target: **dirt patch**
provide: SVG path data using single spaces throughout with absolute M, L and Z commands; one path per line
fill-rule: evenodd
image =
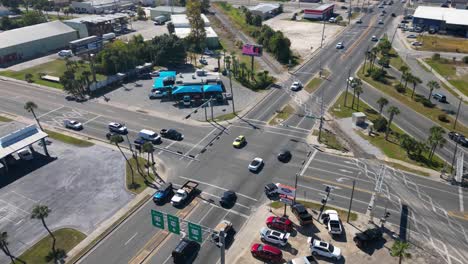
M 456 67 L 456 75 L 462 77 L 460 76 L 468 75 L 468 67 L 463 67 L 460 66 Z

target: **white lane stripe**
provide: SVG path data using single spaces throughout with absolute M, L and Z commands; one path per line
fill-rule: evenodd
M 283 98 L 283 96 L 287 93 L 283 93 L 272 103 L 271 104 L 271 105 L 265 109 L 266 110 L 262 112 L 256 119 L 262 119 L 264 115 L 268 113 L 268 112 L 271 108 L 271 107 L 275 106 L 275 105 L 279 100 Z
M 250 207 L 247 206 L 237 202 L 234 204 L 241 207 L 243 207 L 250 210 Z M 201 193 L 206 194 L 213 197 L 219 198 L 219 196 L 209 193 L 204 191 L 204 192 Z
M 464 204 L 463 195 L 463 191 L 461 187 L 458 188 L 459 196 L 460 208 L 460 212 L 462 212 L 463 214 L 464 210 Z
M 137 236 L 138 232 L 137 232 L 125 242 L 124 245 L 125 246 L 129 243 L 130 243 L 131 240 Z
M 213 209 L 214 208 L 216 207 L 212 206 L 211 206 L 208 211 L 209 212 L 206 212 L 204 216 L 198 221 L 198 224 L 201 224 L 202 222 L 209 214 Z
M 181 176 L 178 177 L 186 180 L 190 180 L 206 185 L 223 190 L 223 191 L 227 191 L 228 189 L 217 186 L 206 182 L 200 181 L 196 179 L 189 178 Z M 258 201 L 258 200 L 249 196 L 239 193 L 236 192 L 236 194 L 243 197 L 254 201 Z
M 57 108 L 47 112 L 37 117 L 38 119 L 51 113 L 61 109 L 62 108 L 64 108 L 63 104 L 62 106 L 61 106 Z
M 214 132 L 218 130 L 219 129 L 215 128 L 211 131 L 203 138 L 198 142 L 187 152 L 186 151 L 186 155 L 187 155 L 194 149 L 199 145 Z
M 82 124 L 84 125 L 95 120 L 100 117 L 102 116 L 98 115 L 94 117 L 95 118 L 90 119 L 87 121 Z
M 302 176 L 307 169 L 314 158 L 318 151 L 317 148 L 310 157 L 306 164 L 300 173 L 300 176 Z
M 287 134 L 276 132 L 265 130 L 262 131 L 262 132 L 274 134 L 290 137 L 297 138 L 297 139 L 301 139 L 301 140 L 305 138 L 302 136 L 298 136 Z M 241 126 L 236 125 L 232 125 L 232 127 L 235 127 L 247 129 L 252 129 L 251 127 Z

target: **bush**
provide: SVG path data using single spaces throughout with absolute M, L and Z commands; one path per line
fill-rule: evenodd
M 436 61 L 440 60 L 441 57 L 439 53 L 434 53 L 432 56 L 432 60 Z
M 439 122 L 440 121 L 446 123 L 450 122 L 449 121 L 448 117 L 446 116 L 448 115 L 442 114 L 438 115 Z
M 421 98 L 420 101 L 424 106 L 430 108 L 434 108 L 435 106 L 436 105 L 429 100 L 430 99 L 425 98 Z
M 462 61 L 466 64 L 468 64 L 468 56 L 464 56 L 462 59 Z
M 368 72 L 373 80 L 378 81 L 384 83 L 385 83 L 385 79 L 386 71 L 382 69 L 376 68 L 371 69 L 373 70 L 369 69 Z
M 243 45 L 243 42 L 241 40 L 237 40 L 235 41 L 235 45 L 238 49 L 242 49 Z
M 384 132 L 386 129 L 388 123 L 386 119 L 384 117 L 380 117 L 374 121 L 374 129 L 379 132 Z
M 404 94 L 406 91 L 406 89 L 402 83 L 399 83 L 395 85 L 395 88 L 397 92 Z

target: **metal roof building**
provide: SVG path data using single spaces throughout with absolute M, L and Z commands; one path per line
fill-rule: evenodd
M 121 13 L 116 14 L 100 15 L 93 15 L 82 17 L 72 19 L 63 21 L 64 23 L 78 31 L 79 38 L 83 38 L 94 35 L 101 36 L 107 33 L 114 32 L 119 33 L 119 30 L 126 29 L 128 24 L 129 16 L 125 14 Z
M 255 6 L 251 7 L 248 8 L 252 14 L 261 16 L 263 20 L 264 19 L 271 18 L 279 13 L 280 5 L 281 4 L 266 3 L 262 3 Z
M 190 28 L 190 24 L 186 14 L 177 14 L 175 15 L 171 15 L 171 20 L 174 25 L 175 28 Z M 210 22 L 207 17 L 203 14 L 201 14 L 201 18 L 203 19 L 205 27 L 209 27 L 210 26 Z
M 413 24 L 420 26 L 424 28 L 433 28 L 437 30 L 442 30 L 459 35 L 463 36 L 468 37 L 468 10 L 449 8 L 436 7 L 426 6 L 418 6 L 413 15 Z
M 127 8 L 134 6 L 134 2 L 130 0 L 92 0 L 90 1 L 86 1 L 80 2 L 76 1 L 72 1 L 71 7 L 76 11 L 82 13 L 102 13 L 108 10 L 119 10 Z
M 0 66 L 5 66 L 14 64 L 26 60 L 38 57 L 45 54 L 67 47 L 69 42 L 78 39 L 77 33 L 74 29 L 59 21 L 53 21 L 11 30 L 0 33 Z
M 160 16 L 166 16 L 169 20 L 171 16 L 171 15 L 178 14 L 185 14 L 186 12 L 186 8 L 184 7 L 172 6 L 174 7 L 168 6 L 157 6 L 157 7 L 149 9 L 150 13 L 150 17 L 152 18 Z

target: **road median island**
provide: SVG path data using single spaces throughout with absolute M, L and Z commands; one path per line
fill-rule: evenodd
M 290 115 L 294 114 L 295 110 L 294 109 L 291 105 L 287 104 L 281 110 L 276 112 L 276 113 L 273 117 L 268 123 L 270 125 L 277 125 L 282 122 L 283 122 L 288 119 Z
M 325 80 L 327 80 L 330 75 L 330 73 L 327 69 L 323 69 L 322 72 L 322 77 L 320 77 L 317 75 L 307 83 L 304 89 L 309 93 L 311 94 L 317 90 L 324 81 Z
M 90 147 L 94 145 L 94 143 L 84 140 L 74 137 L 51 130 L 45 129 L 44 132 L 46 132 L 50 138 L 60 141 L 64 143 L 73 145 L 79 147 Z

